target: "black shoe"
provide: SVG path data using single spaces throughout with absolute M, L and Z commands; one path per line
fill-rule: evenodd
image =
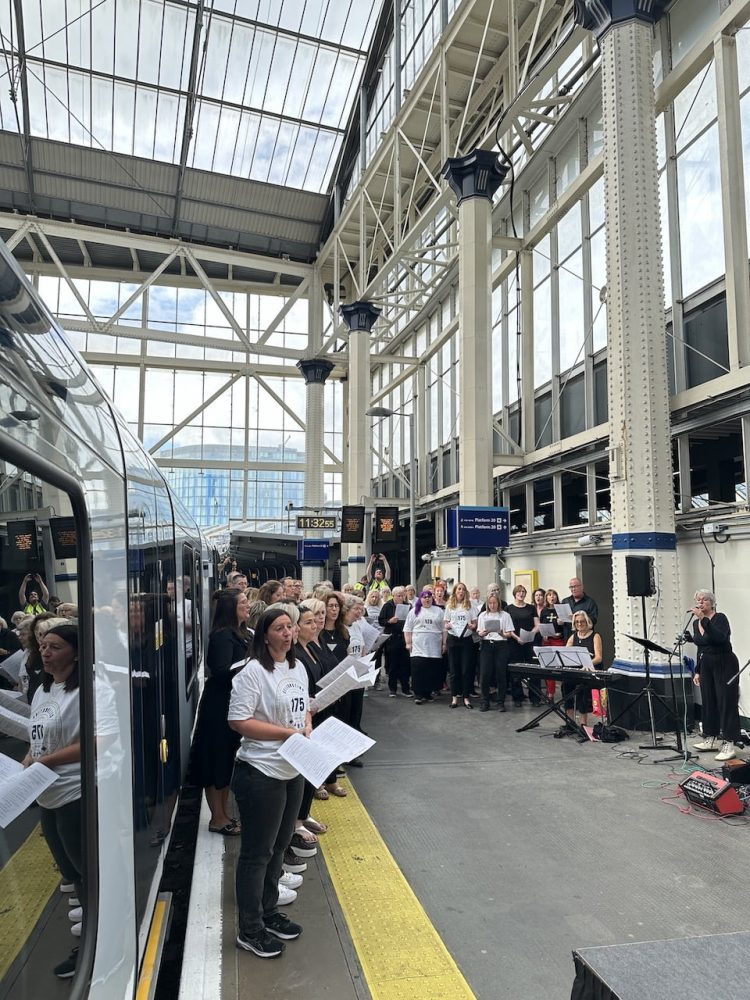
M 558 729 L 554 734 L 554 738 L 559 739 L 572 735 L 576 732 L 574 728 L 568 724 L 565 724 Z
M 498 706 L 498 711 L 503 713 L 507 712 L 506 705 L 505 707 L 504 703 L 499 703 Z
M 467 709 L 473 709 L 474 706 L 468 700 L 464 700 L 464 707 Z
M 299 874 L 307 870 L 307 863 L 293 852 L 291 848 L 287 848 L 284 854 L 282 867 L 285 872 Z
M 349 761 L 347 766 L 359 768 L 363 767 L 363 762 L 360 758 L 356 758 L 350 761 Z
M 68 958 L 54 967 L 53 972 L 56 977 L 63 979 L 72 978 L 75 974 L 79 949 L 75 946 L 72 950 Z
M 263 929 L 256 935 L 252 937 L 246 937 L 240 932 L 235 940 L 238 947 L 251 952 L 259 957 L 266 959 L 280 957 L 286 946 L 270 934 L 267 930 Z
M 518 708 L 522 707 L 523 703 L 523 700 L 514 700 L 514 705 L 517 709 Z
M 288 850 L 298 858 L 309 858 L 313 857 L 317 854 L 318 850 L 315 842 L 310 842 L 306 840 L 299 834 L 295 834 L 292 836 Z
M 480 703 L 479 710 L 481 712 L 485 712 L 489 711 L 489 706 L 490 708 L 489 702 L 485 701 L 484 701 Z
M 422 700 L 425 702 L 434 702 L 435 698 L 433 696 L 429 695 Z
M 302 927 L 292 921 L 284 913 L 278 912 L 268 916 L 264 916 L 264 923 L 266 930 L 277 938 L 284 940 L 295 940 L 302 934 Z

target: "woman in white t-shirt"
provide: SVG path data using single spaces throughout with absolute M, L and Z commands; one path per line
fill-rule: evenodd
M 296 939 L 303 929 L 278 911 L 278 884 L 281 877 L 284 853 L 292 839 L 303 792 L 304 779 L 278 752 L 287 738 L 299 732 L 309 737 L 312 730 L 306 670 L 292 652 L 294 628 L 289 612 L 280 606 L 266 611 L 258 622 L 253 639 L 252 658 L 234 678 L 228 714 L 229 726 L 242 736 L 232 779 L 232 788 L 239 808 L 241 821 L 241 846 L 236 871 L 236 896 L 239 914 L 238 946 L 263 958 L 277 957 L 284 949 L 283 941 Z
M 466 585 L 462 582 L 457 582 L 446 605 L 444 616 L 452 695 L 451 708 L 457 708 L 461 697 L 466 708 L 473 709 L 469 696 L 473 693 L 476 669 L 475 648 L 473 634 L 477 626 L 477 614 L 471 602 Z
M 443 609 L 434 606 L 433 593 L 432 588 L 425 588 L 420 594 L 413 609 L 408 614 L 404 628 L 404 640 L 411 656 L 412 686 L 415 695 L 414 704 L 421 704 L 426 701 L 433 701 L 432 692 L 439 689 L 442 673 L 442 655 L 445 649 L 445 636 L 443 626 Z
M 507 688 L 507 674 L 511 650 L 510 641 L 514 635 L 514 626 L 510 615 L 501 609 L 499 594 L 491 591 L 487 597 L 485 608 L 478 616 L 478 633 L 481 638 L 480 659 L 480 676 L 481 696 L 480 711 L 485 712 L 490 709 L 490 688 L 494 687 L 497 691 L 498 710 L 502 712 L 506 711 L 504 702 Z
M 79 707 L 78 628 L 72 622 L 51 627 L 40 640 L 39 648 L 43 669 L 42 680 L 32 699 L 29 723 L 30 749 L 23 761 L 25 768 L 38 761 L 57 773 L 57 780 L 38 796 L 41 829 L 51 853 L 66 881 L 72 877 L 77 900 L 84 900 L 82 878 L 83 869 L 82 840 L 80 716 Z M 74 935 L 80 936 L 82 912 L 79 907 L 78 920 L 71 928 Z M 71 960 L 75 969 L 75 959 L 72 954 Z

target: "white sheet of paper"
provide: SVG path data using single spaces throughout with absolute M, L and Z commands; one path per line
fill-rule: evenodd
M 363 619 L 359 623 L 363 639 L 364 647 L 364 651 L 368 652 L 372 651 L 375 642 L 382 631 L 381 627 L 376 627 Z
M 364 675 L 360 676 L 355 666 L 351 666 L 342 674 L 323 688 L 313 699 L 316 709 L 320 711 L 337 701 L 351 690 L 365 689 L 374 685 L 376 672 L 374 666 Z
M 483 628 L 488 632 L 501 634 L 502 630 L 502 619 L 486 617 L 484 620 Z
M 381 633 L 375 640 L 371 648 L 370 652 L 374 653 L 386 643 L 390 638 L 390 634 Z
M 572 610 L 569 604 L 555 604 L 554 606 L 557 613 L 558 621 L 568 623 L 572 622 Z
M 394 611 L 394 615 L 397 619 L 405 621 L 411 609 L 409 605 L 404 603 L 395 605 Z
M 30 741 L 28 720 L 22 716 L 3 706 L 0 706 L 0 731 L 7 736 L 29 743 Z
M 354 666 L 360 676 L 366 673 L 370 668 L 372 661 L 372 656 L 358 658 L 350 655 L 346 657 L 334 668 L 323 676 L 315 685 L 321 689 L 329 685 L 350 668 Z
M 7 677 L 12 684 L 17 684 L 19 680 L 21 666 L 24 660 L 24 650 L 17 650 L 5 659 L 0 666 L 0 673 Z
M 315 787 L 319 787 L 325 779 L 337 766 L 362 754 L 372 747 L 375 741 L 358 732 L 332 716 L 314 730 L 309 739 L 298 733 L 290 737 L 282 744 L 278 753 Z
M 3 707 L 26 719 L 30 718 L 30 706 L 23 692 L 19 691 L 8 691 L 0 688 L 0 707 Z
M 531 630 L 520 629 L 519 637 L 522 644 L 526 644 L 532 642 L 537 633 L 536 630 L 530 631 Z
M 549 647 L 534 647 L 534 652 L 540 664 L 546 667 L 595 670 L 589 651 L 582 647 Z
M 554 625 L 550 623 L 540 623 L 538 631 L 544 637 L 552 637 L 556 635 L 556 631 Z
M 58 779 L 58 774 L 37 761 L 25 770 L 20 763 L 5 755 L 0 754 L 0 828 L 5 828 L 18 816 L 48 787 Z

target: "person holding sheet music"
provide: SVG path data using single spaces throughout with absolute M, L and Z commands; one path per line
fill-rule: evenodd
M 242 830 L 240 851 L 236 869 L 236 895 L 238 910 L 237 946 L 262 958 L 277 958 L 284 950 L 284 941 L 298 939 L 303 929 L 278 910 L 279 889 L 284 853 L 292 839 L 304 789 L 304 779 L 278 752 L 288 737 L 299 732 L 308 737 L 312 731 L 307 674 L 292 650 L 294 627 L 289 612 L 279 607 L 268 609 L 259 620 L 253 639 L 252 658 L 234 678 L 228 714 L 229 726 L 242 737 L 232 779 L 232 787 L 240 812 Z
M 567 642 L 568 647 L 582 647 L 589 651 L 594 669 L 602 664 L 602 648 L 601 637 L 594 629 L 594 624 L 588 614 L 582 610 L 573 614 L 572 624 L 573 632 Z M 565 703 L 566 713 L 571 721 L 575 721 L 576 708 L 580 714 L 579 723 L 585 726 L 588 722 L 588 714 L 593 710 L 592 689 L 587 686 L 577 692 L 574 705 L 571 698 L 567 699 Z M 562 686 L 562 695 L 569 695 L 577 686 L 575 681 L 563 681 Z M 571 731 L 564 725 L 559 733 L 563 735 Z
M 499 593 L 493 592 L 487 595 L 485 610 L 479 614 L 477 626 L 478 634 L 481 638 L 480 659 L 480 679 L 481 693 L 480 712 L 487 712 L 490 707 L 490 689 L 495 686 L 497 693 L 498 709 L 501 713 L 507 711 L 504 704 L 507 686 L 507 670 L 511 651 L 510 642 L 514 640 L 514 629 L 513 622 L 509 614 L 501 609 Z
M 527 590 L 521 583 L 513 588 L 513 603 L 508 605 L 507 611 L 513 621 L 515 639 L 518 644 L 518 648 L 515 652 L 515 662 L 522 663 L 530 663 L 533 656 L 533 641 L 524 641 L 521 635 L 522 630 L 528 633 L 534 632 L 538 625 L 534 606 L 526 602 Z M 538 680 L 527 678 L 527 685 L 530 703 L 534 705 L 540 705 L 541 695 Z M 523 693 L 519 680 L 518 685 L 513 692 L 513 699 L 516 706 L 520 707 L 523 700 Z
M 403 696 L 412 699 L 410 680 L 410 659 L 403 635 L 405 622 L 410 609 L 406 597 L 406 590 L 402 585 L 393 588 L 391 599 L 384 604 L 380 611 L 379 623 L 390 637 L 387 643 L 387 651 L 386 660 L 388 676 L 389 697 L 396 697 L 399 682 Z
M 446 633 L 452 696 L 450 708 L 457 708 L 461 697 L 466 708 L 474 709 L 469 697 L 473 693 L 475 670 L 475 651 L 473 634 L 477 626 L 476 612 L 471 602 L 466 585 L 462 581 L 455 584 L 446 606 L 444 617 L 444 625 Z
M 544 595 L 544 604 L 539 619 L 540 625 L 552 625 L 554 629 L 554 635 L 543 636 L 542 646 L 564 646 L 566 642 L 563 632 L 563 626 L 559 619 L 556 605 L 561 604 L 558 592 L 553 589 L 547 589 Z M 556 680 L 547 679 L 546 688 L 548 697 L 554 699 L 556 691 Z
M 299 617 L 297 625 L 297 640 L 294 647 L 295 658 L 304 666 L 308 681 L 308 693 L 310 700 L 314 699 L 317 690 L 316 685 L 326 671 L 319 657 L 315 643 L 318 632 L 315 611 L 308 604 L 304 603 L 299 606 Z M 326 832 L 328 826 L 318 822 L 310 817 L 310 810 L 315 791 L 314 787 L 305 779 L 302 800 L 294 833 L 305 842 L 315 845 L 317 839 L 316 834 Z M 333 714 L 332 706 L 319 712 L 311 711 L 313 729 Z
M 349 632 L 349 645 L 346 654 L 360 657 L 366 654 L 367 650 L 361 620 L 364 615 L 364 602 L 361 597 L 354 595 L 347 595 L 344 604 L 344 624 Z M 338 716 L 341 720 L 359 732 L 364 732 L 361 727 L 364 699 L 364 689 L 350 691 L 342 701 L 348 700 L 348 717 Z M 357 767 L 362 767 L 362 761 L 356 758 L 348 764 Z
M 444 616 L 443 608 L 433 607 L 433 590 L 426 587 L 420 594 L 413 608 L 408 614 L 404 627 L 404 640 L 411 657 L 412 683 L 415 696 L 414 704 L 435 701 L 432 692 L 436 690 L 441 682 L 443 667 L 442 657 L 446 647 L 446 639 L 443 620 Z
M 324 626 L 319 636 L 319 643 L 325 646 L 337 665 L 347 656 L 350 639 L 349 631 L 344 623 L 345 599 L 343 594 L 329 590 L 325 599 L 325 617 Z M 335 771 L 315 794 L 318 799 L 326 799 L 331 795 L 346 797 L 347 791 L 336 779 Z M 337 702 L 333 708 L 333 715 L 348 724 L 350 715 L 350 694 L 347 694 Z

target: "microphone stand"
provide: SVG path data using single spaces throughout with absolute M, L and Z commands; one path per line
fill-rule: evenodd
M 682 652 L 687 624 L 676 638 L 675 645 L 669 655 L 668 660 L 675 727 L 676 747 L 677 757 L 672 756 L 655 761 L 654 763 L 670 762 L 677 759 L 681 759 L 685 762 L 698 757 L 687 749 L 687 731 L 685 721 L 681 730 L 679 722 L 678 705 L 673 666 L 673 657 L 678 654 L 680 666 L 682 668 Z M 682 669 L 679 674 L 682 678 Z
M 735 675 L 726 682 L 728 687 L 729 686 L 738 680 L 741 675 L 750 664 L 750 658 L 740 669 Z

